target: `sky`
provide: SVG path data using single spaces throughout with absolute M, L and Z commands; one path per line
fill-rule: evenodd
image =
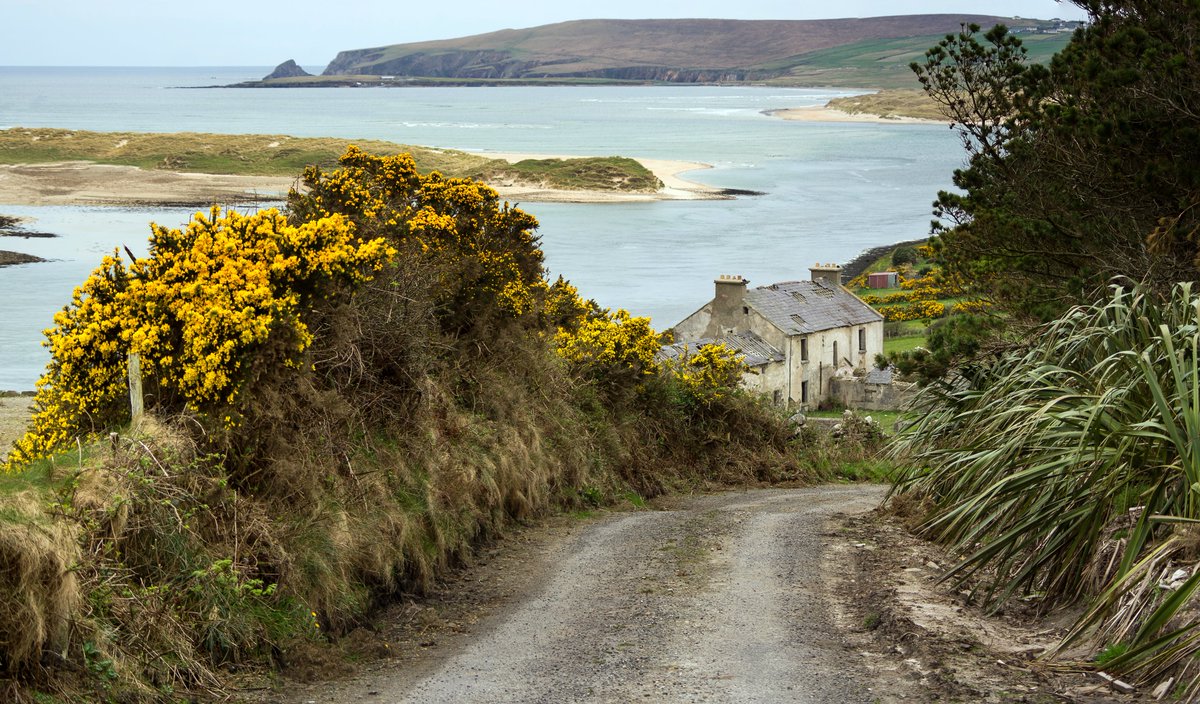
M 602 3 L 575 3 L 558 0 L 455 0 L 451 2 L 408 2 L 393 0 L 201 0 L 4 0 L 5 39 L 0 44 L 0 66 L 273 66 L 290 58 L 316 73 L 341 50 L 464 36 L 509 28 L 522 28 L 570 20 L 602 18 L 625 19 L 700 17 L 731 19 L 818 19 L 928 13 L 963 13 L 1042 18 L 1085 19 L 1085 13 L 1072 3 L 1052 0 L 839 0 L 835 2 L 802 0 L 608 0 Z

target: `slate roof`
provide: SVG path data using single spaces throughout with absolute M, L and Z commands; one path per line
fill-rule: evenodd
M 723 344 L 741 354 L 745 363 L 751 367 L 761 366 L 771 362 L 780 362 L 785 359 L 784 354 L 769 344 L 753 332 L 730 333 L 716 337 L 664 345 L 656 355 L 656 360 L 661 362 L 670 359 L 677 359 L 685 355 L 693 354 L 705 345 L 714 344 Z
M 864 381 L 868 384 L 880 384 L 885 385 L 893 383 L 894 371 L 894 367 L 890 366 L 884 369 L 872 368 L 868 371 Z
M 744 302 L 789 336 L 808 334 L 841 327 L 861 325 L 883 320 L 880 314 L 843 287 L 821 281 L 790 281 L 752 289 L 746 292 Z

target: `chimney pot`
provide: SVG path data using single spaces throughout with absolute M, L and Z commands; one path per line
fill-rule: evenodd
M 817 264 L 810 268 L 811 280 L 815 282 L 824 282 L 836 285 L 841 285 L 841 266 L 833 263 Z

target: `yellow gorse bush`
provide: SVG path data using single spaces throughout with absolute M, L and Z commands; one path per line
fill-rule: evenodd
M 953 314 L 966 313 L 979 313 L 984 312 L 990 309 L 991 305 L 990 301 L 982 299 L 969 299 L 957 302 L 952 306 L 951 311 Z
M 560 329 L 555 338 L 558 353 L 580 371 L 587 375 L 603 380 L 612 380 L 630 373 L 636 376 L 653 374 L 658 370 L 654 358 L 660 347 L 657 335 L 651 327 L 649 317 L 634 317 L 626 310 L 620 309 L 613 313 L 604 311 L 581 322 L 575 330 Z
M 485 184 L 468 179 L 444 178 L 440 173 L 420 174 L 410 155 L 380 156 L 369 154 L 351 145 L 339 160 L 340 168 L 328 173 L 310 166 L 302 176 L 307 193 L 292 192 L 288 203 L 294 218 L 305 220 L 341 213 L 357 224 L 364 235 L 381 236 L 410 256 L 417 257 L 437 278 L 439 290 L 435 292 L 443 325 L 452 332 L 461 332 L 486 320 L 493 311 L 506 318 L 519 318 L 535 311 L 547 290 L 542 254 L 534 234 L 537 221 L 524 211 L 500 203 L 498 194 Z
M 946 312 L 945 305 L 939 301 L 925 300 L 915 302 L 909 305 L 895 305 L 881 306 L 876 310 L 883 315 L 885 320 L 889 322 L 900 321 L 910 321 L 937 318 L 944 316 Z
M 555 282 L 548 287 L 543 308 L 543 316 L 546 323 L 550 325 L 556 330 L 563 329 L 574 331 L 587 317 L 594 309 L 594 302 L 586 301 L 579 295 L 578 289 L 560 275 Z
M 739 354 L 723 344 L 711 344 L 703 346 L 693 354 L 681 356 L 663 363 L 665 371 L 673 375 L 688 395 L 702 403 L 719 400 L 737 388 L 743 376 L 749 369 Z
M 148 256 L 124 265 L 118 255 L 108 257 L 74 293 L 71 304 L 55 315 L 53 327 L 45 331 L 52 358 L 46 373 L 37 383 L 36 409 L 29 430 L 14 446 L 7 459 L 9 466 L 47 456 L 74 437 L 114 425 L 127 415 L 126 359 L 129 353 L 139 354 L 150 397 L 148 405 L 165 410 L 193 410 L 230 423 L 242 387 L 255 364 L 299 365 L 312 337 L 304 317 L 315 301 L 348 294 L 394 257 L 396 251 L 382 239 L 361 240 L 348 219 L 336 214 L 293 226 L 275 209 L 248 216 L 214 207 L 207 215 L 198 212 L 184 231 L 153 225 Z

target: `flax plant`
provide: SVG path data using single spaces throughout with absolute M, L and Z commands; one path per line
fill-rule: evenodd
M 1166 299 L 1140 287 L 1113 286 L 1106 301 L 1077 308 L 1038 331 L 1026 345 L 924 391 L 919 399 L 921 418 L 899 441 L 895 450 L 911 463 L 894 491 L 921 494 L 933 507 L 923 527 L 930 536 L 953 547 L 963 558 L 946 576 L 959 583 L 970 583 L 985 604 L 997 606 L 1013 596 L 1041 598 L 1046 607 L 1085 600 L 1088 608 L 1065 642 L 1086 638 L 1128 646 L 1123 655 L 1106 663 L 1106 668 L 1153 678 L 1200 650 L 1200 619 L 1190 603 L 1200 586 L 1200 539 L 1200 371 L 1200 300 L 1190 284 L 1178 284 Z

